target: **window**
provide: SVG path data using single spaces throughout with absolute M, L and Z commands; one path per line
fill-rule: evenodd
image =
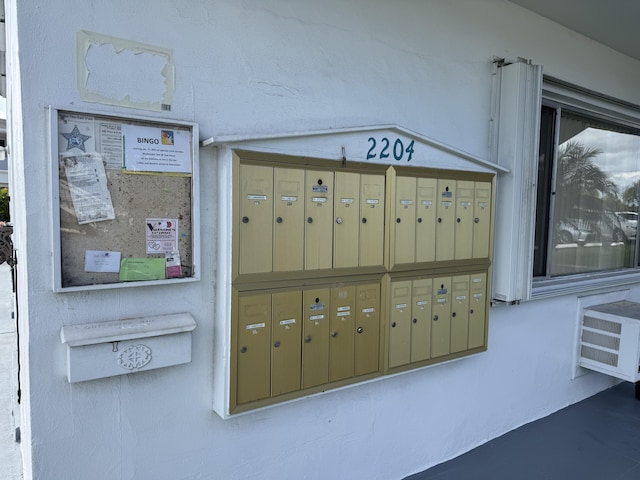
M 640 198 L 640 106 L 574 85 L 542 73 L 542 67 L 521 59 L 512 63 L 499 63 L 496 68 L 492 122 L 492 153 L 497 163 L 510 171 L 497 177 L 494 246 L 491 298 L 496 303 L 514 303 L 553 296 L 640 283 L 639 253 L 640 247 L 636 232 Z
M 555 102 L 544 103 L 541 108 L 533 270 L 534 280 L 568 277 L 595 272 L 616 272 L 638 266 L 637 229 L 638 208 L 640 201 L 640 126 L 635 126 L 626 119 L 618 121 L 615 117 Z

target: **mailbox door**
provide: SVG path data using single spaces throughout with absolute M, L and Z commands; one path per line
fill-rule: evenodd
M 415 263 L 416 237 L 416 179 L 412 177 L 404 177 L 398 176 L 396 180 L 395 209 L 395 219 L 394 254 L 395 264 Z
M 239 254 L 239 274 L 268 272 L 272 272 L 272 250 L 273 188 L 273 168 L 267 167 L 241 164 L 239 168 L 240 188 L 239 223 Z
M 435 251 L 436 239 L 435 235 L 436 225 L 437 187 L 437 180 L 430 178 L 417 178 L 416 224 L 416 262 L 430 262 L 435 261 Z
M 468 350 L 469 320 L 469 275 L 452 276 L 451 310 L 451 353 Z
M 474 237 L 473 254 L 473 258 L 485 258 L 489 256 L 489 252 L 491 215 L 491 182 L 475 182 L 474 210 L 474 224 L 473 239 Z
M 433 279 L 432 325 L 432 329 L 431 333 L 432 339 L 431 357 L 433 358 L 449 354 L 450 352 L 450 329 L 451 325 L 450 321 L 451 309 L 451 277 L 440 277 Z
M 328 383 L 329 377 L 329 349 L 330 315 L 330 288 L 307 290 L 303 291 L 303 331 L 302 354 L 302 387 L 307 388 Z
M 355 306 L 355 286 L 348 286 L 344 287 L 336 287 L 331 289 L 331 317 L 329 359 L 329 381 L 335 381 L 355 376 L 355 319 L 356 315 Z
M 454 239 L 455 225 L 455 197 L 456 181 L 452 180 L 438 179 L 438 196 L 436 228 L 436 261 L 445 261 L 454 259 L 454 253 L 455 243 Z
M 411 341 L 411 362 L 418 362 L 430 358 L 431 352 L 431 325 L 432 279 L 417 279 L 412 281 L 412 308 Z
M 274 219 L 273 227 L 274 231 L 273 254 L 273 271 L 298 271 L 303 269 L 304 247 L 304 171 L 296 169 L 274 168 Z
M 454 255 L 455 259 L 467 259 L 472 257 L 473 241 L 474 199 L 474 181 L 457 181 L 456 186 L 456 216 L 455 231 L 454 235 L 455 239 L 455 248 Z
M 301 384 L 301 325 L 302 291 L 297 291 L 272 294 L 272 328 L 271 343 L 272 347 L 271 366 L 271 395 L 274 396 L 298 390 Z
M 392 368 L 408 364 L 410 361 L 411 337 L 411 316 L 412 312 L 411 303 L 411 290 L 412 284 L 411 280 L 404 280 L 391 282 L 391 297 L 389 317 L 389 329 L 388 352 L 389 358 L 388 362 L 389 368 Z
M 486 345 L 485 339 L 486 325 L 486 273 L 471 274 L 470 277 L 469 335 L 469 349 L 481 347 Z
M 385 175 L 380 175 L 362 174 L 360 181 L 361 185 L 360 196 L 360 221 L 359 244 L 359 266 L 378 266 L 383 264 L 384 233 L 385 181 Z
M 359 229 L 359 214 L 360 174 L 345 172 L 335 172 L 334 223 L 334 268 L 358 267 Z
M 361 375 L 371 373 L 378 371 L 379 347 L 380 295 L 380 284 L 372 284 L 368 285 L 359 285 L 356 289 L 356 322 L 355 345 L 355 375 Z
M 321 171 L 306 171 L 305 192 L 305 270 L 328 269 L 332 268 L 333 244 L 333 172 Z
M 271 366 L 270 357 L 271 311 L 271 295 L 266 294 L 262 295 L 240 296 L 238 302 L 238 341 L 237 364 L 237 403 L 241 404 L 269 397 L 271 381 L 270 370 Z

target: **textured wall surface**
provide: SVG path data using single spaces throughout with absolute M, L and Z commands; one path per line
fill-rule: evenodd
M 640 64 L 502 0 L 407 1 L 185 0 L 86 2 L 11 0 L 7 2 L 9 91 L 12 196 L 20 270 L 19 298 L 23 360 L 23 453 L 27 464 L 26 479 L 148 479 L 399 478 L 445 460 L 498 435 L 611 386 L 611 379 L 591 373 L 572 380 L 577 298 L 573 295 L 490 309 L 489 352 L 474 357 L 224 420 L 213 413 L 214 371 L 214 338 L 225 319 L 216 315 L 220 300 L 214 294 L 217 265 L 228 259 L 215 258 L 218 238 L 218 174 L 215 148 L 200 149 L 201 217 L 202 281 L 196 283 L 57 294 L 52 291 L 52 241 L 47 106 L 198 122 L 202 139 L 223 135 L 256 135 L 379 124 L 397 124 L 482 158 L 488 158 L 493 57 L 524 57 L 544 66 L 545 73 L 639 104 Z M 60 326 L 189 311 L 199 324 L 193 335 L 192 364 L 70 385 L 65 379 L 65 353 L 59 337 Z M 176 77 L 170 113 L 83 101 L 77 87 L 76 34 L 82 29 L 172 51 Z M 143 69 L 131 81 L 137 92 L 146 81 Z M 496 219 L 496 228 L 510 228 Z M 640 297 L 635 286 L 628 295 Z

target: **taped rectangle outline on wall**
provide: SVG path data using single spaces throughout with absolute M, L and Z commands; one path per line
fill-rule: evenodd
M 101 34 L 82 30 L 76 34 L 77 60 L 77 86 L 81 98 L 89 102 L 120 106 L 155 111 L 170 111 L 175 87 L 175 70 L 172 50 Z M 114 59 L 126 52 L 133 54 L 137 59 L 143 59 L 142 55 L 164 58 L 164 65 L 158 76 L 158 87 L 164 89 L 160 98 L 154 99 L 137 100 L 136 96 L 141 93 L 123 92 L 123 96 L 111 95 L 105 92 L 92 91 L 90 85 L 90 75 L 97 73 L 90 71 L 87 61 L 93 46 L 101 46 L 112 45 Z M 147 95 L 150 90 L 148 82 L 151 76 L 145 76 L 145 85 L 140 87 L 140 91 Z M 136 71 L 129 75 L 125 73 L 124 78 L 132 79 L 136 77 L 135 73 L 139 71 L 140 65 L 136 65 Z M 122 56 L 118 66 L 126 67 Z

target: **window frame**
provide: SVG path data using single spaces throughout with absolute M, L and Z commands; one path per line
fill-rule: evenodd
M 553 128 L 554 140 L 551 188 L 555 185 L 557 150 L 559 131 L 557 120 L 561 116 L 563 108 L 572 113 L 640 131 L 640 106 L 602 94 L 547 76 L 543 76 L 541 111 L 546 107 L 555 109 L 555 120 Z M 536 277 L 532 268 L 531 275 L 531 299 L 581 292 L 612 287 L 617 287 L 640 282 L 640 269 L 636 252 L 635 267 L 550 277 Z M 549 272 L 550 260 L 549 247 L 551 243 L 553 232 L 551 228 L 547 227 L 546 247 L 547 249 L 545 270 Z M 553 213 L 553 197 L 549 203 L 549 211 Z M 538 202 L 536 200 L 536 213 L 532 221 L 536 223 Z M 640 236 L 636 235 L 636 251 Z M 547 222 L 552 221 L 552 215 L 548 215 Z M 535 238 L 530 247 L 535 248 Z M 539 186 L 536 178 L 536 192 Z M 540 123 L 536 128 L 540 129 Z

